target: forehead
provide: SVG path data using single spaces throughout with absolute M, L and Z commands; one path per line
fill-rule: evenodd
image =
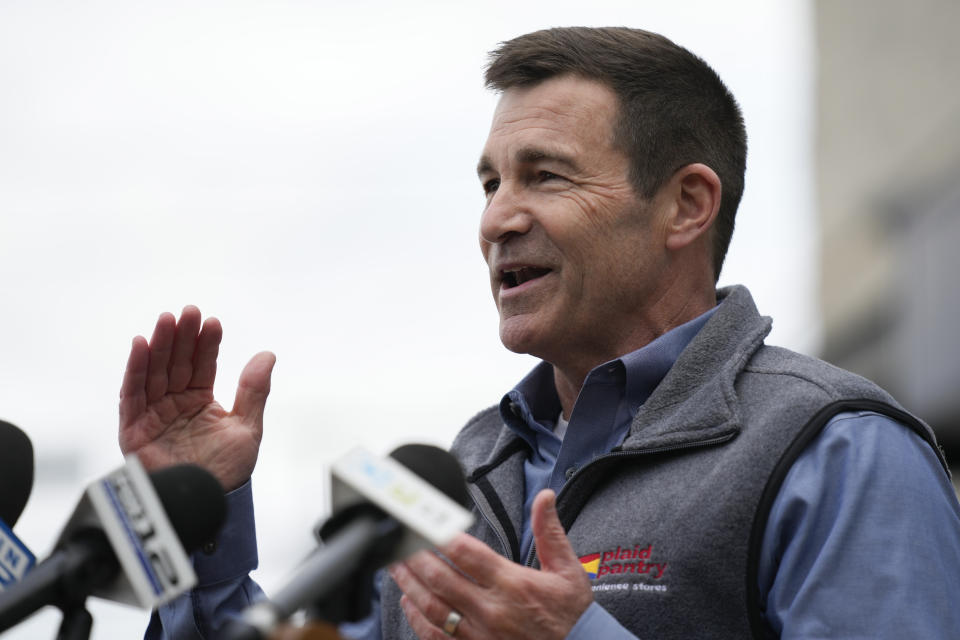
M 617 99 L 612 90 L 600 82 L 573 76 L 564 76 L 550 79 L 533 86 L 511 88 L 504 92 L 496 108 L 483 157 L 490 159 L 498 152 L 509 152 L 514 145 L 557 146 L 569 153 L 582 153 L 612 150 L 614 121 L 617 115 Z

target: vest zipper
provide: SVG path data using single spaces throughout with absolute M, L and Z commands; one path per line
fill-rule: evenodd
M 578 476 L 586 469 L 601 462 L 616 458 L 639 456 L 714 445 L 723 443 L 736 437 L 737 431 L 732 431 L 727 434 L 709 439 L 651 448 L 626 451 L 614 451 L 593 459 L 575 472 L 562 487 L 556 498 L 557 505 Z M 528 567 L 532 567 L 533 561 L 536 556 L 536 543 L 534 539 L 529 553 L 524 564 Z
M 502 547 L 504 556 L 511 556 L 512 552 L 506 538 L 506 534 L 503 529 L 504 526 L 494 514 L 489 512 L 489 504 L 487 498 L 477 486 L 472 484 L 467 486 L 471 494 L 478 492 L 480 500 L 477 495 L 472 495 L 473 501 L 477 508 L 477 510 L 495 534 Z

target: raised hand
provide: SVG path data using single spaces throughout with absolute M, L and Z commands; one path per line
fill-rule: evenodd
M 120 392 L 119 417 L 119 443 L 123 454 L 136 453 L 148 470 L 180 463 L 193 463 L 204 467 L 215 475 L 227 492 L 239 487 L 250 477 L 256 462 L 262 433 L 264 407 L 270 388 L 270 376 L 276 359 L 272 353 L 262 352 L 255 355 L 241 373 L 232 411 L 228 412 L 212 397 L 222 329 L 218 319 L 211 317 L 202 323 L 199 308 L 188 306 L 183 309 L 179 321 L 171 314 L 165 313 L 159 317 L 150 341 L 138 336 L 133 341 Z
M 536 497 L 531 509 L 532 527 L 542 569 L 537 570 L 518 565 L 501 556 L 473 537 L 463 534 L 441 550 L 456 568 L 431 552 L 422 550 L 403 563 L 391 566 L 390 573 L 404 593 L 401 603 L 408 621 L 421 640 L 445 640 L 454 630 L 443 631 L 451 610 L 463 616 L 453 623 L 456 637 L 463 640 L 498 639 L 564 639 L 593 600 L 590 582 L 567 539 L 555 510 L 555 496 L 552 490 L 543 490 Z

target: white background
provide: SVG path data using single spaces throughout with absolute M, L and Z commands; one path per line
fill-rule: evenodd
M 222 320 L 225 332 L 216 395 L 229 407 L 240 368 L 253 353 L 267 348 L 279 355 L 254 484 L 262 569 L 256 576 L 269 592 L 311 546 L 310 527 L 327 509 L 326 463 L 358 443 L 383 454 L 402 442 L 446 444 L 472 413 L 498 400 L 534 363 L 504 350 L 475 234 L 483 198 L 474 171 L 496 98 L 481 86 L 486 53 L 505 39 L 539 28 L 579 24 L 635 26 L 661 32 L 707 59 L 742 103 L 751 142 L 746 191 L 722 282 L 750 285 L 762 311 L 776 318 L 771 341 L 808 352 L 817 345 L 810 152 L 813 50 L 809 8 L 806 1 L 656 2 L 382 2 L 168 2 L 3 0 L 0 14 L 0 417 L 21 426 L 33 440 L 38 465 L 36 487 L 15 532 L 43 558 L 87 482 L 121 464 L 115 433 L 117 392 L 131 338 L 151 331 L 158 313 L 192 304 Z M 94 602 L 94 638 L 137 638 L 147 622 L 146 612 Z M 47 610 L 4 637 L 53 638 L 60 614 Z

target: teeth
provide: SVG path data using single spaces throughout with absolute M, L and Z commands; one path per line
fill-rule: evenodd
M 549 269 L 543 269 L 532 267 L 524 267 L 514 270 L 508 270 L 503 272 L 503 281 L 507 284 L 508 288 L 518 286 L 530 280 L 540 277 L 549 271 Z

